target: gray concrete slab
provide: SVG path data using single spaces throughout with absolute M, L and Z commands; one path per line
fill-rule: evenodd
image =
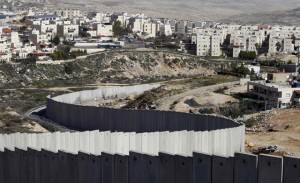
M 5 183 L 4 168 L 6 167 L 4 165 L 5 153 L 0 151 L 0 183 Z
M 258 157 L 255 155 L 246 154 L 240 153 L 235 153 L 234 162 L 234 182 L 237 183 L 257 183 L 257 163 Z
M 19 149 L 16 148 L 15 151 L 19 153 L 19 171 L 20 181 L 23 183 L 23 182 L 26 183 L 28 182 L 28 166 L 27 155 L 27 151 L 26 151 Z
M 143 154 L 138 153 L 134 152 L 130 151 L 132 152 L 129 152 L 129 183 L 141 183 L 143 180 L 143 168 L 142 170 L 143 164 Z
M 101 183 L 102 181 L 102 160 L 101 156 L 90 155 L 91 168 L 90 177 L 91 175 L 90 180 L 90 182 L 93 183 Z
M 159 153 L 159 171 L 158 182 L 161 183 L 173 183 L 175 182 L 174 177 L 175 179 L 175 160 L 174 155 L 172 155 L 164 153 Z
M 294 157 L 289 157 L 287 156 L 283 158 L 284 162 L 283 169 L 284 167 L 283 176 L 283 183 L 296 183 L 300 182 L 300 158 Z
M 116 154 L 114 158 L 115 158 L 114 165 L 115 170 L 114 171 L 114 181 L 117 183 L 128 183 L 129 178 L 128 177 L 128 171 L 129 173 L 128 166 L 128 156 L 127 156 Z
M 143 164 L 143 168 L 142 166 L 143 174 L 143 183 L 157 183 L 158 181 L 158 157 L 156 156 L 147 155 L 143 155 L 143 160 L 142 158 Z
M 194 152 L 193 155 L 193 183 L 211 183 L 212 179 L 212 171 L 211 173 L 212 167 L 212 156 L 208 154 L 206 154 Z
M 107 153 L 102 152 L 101 156 L 102 158 L 102 183 L 114 183 L 114 155 Z
M 231 157 L 212 156 L 212 183 L 232 183 L 233 181 L 233 170 L 234 166 L 233 162 L 233 158 Z
M 258 183 L 281 183 L 282 181 L 283 163 L 282 158 L 268 155 L 259 155 L 258 162 Z
M 193 161 L 192 157 L 187 157 L 176 155 L 175 158 L 175 183 L 192 183 L 193 181 Z
M 85 153 L 79 152 L 78 155 L 78 183 L 92 182 L 90 181 L 91 175 L 91 163 L 92 163 L 90 159 L 90 155 Z

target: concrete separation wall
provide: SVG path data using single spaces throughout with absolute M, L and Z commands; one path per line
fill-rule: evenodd
M 82 101 L 94 99 L 115 97 L 116 96 L 126 96 L 134 94 L 141 94 L 146 91 L 161 86 L 159 85 L 139 85 L 137 86 L 131 86 L 104 88 L 67 94 L 47 99 L 47 107 L 46 109 L 47 117 L 52 121 L 68 128 L 81 131 L 88 130 L 98 130 L 101 132 L 110 131 L 110 148 L 105 150 L 112 153 L 120 153 L 128 155 L 129 151 L 133 151 L 156 155 L 160 152 L 190 156 L 195 151 L 223 156 L 232 156 L 236 152 L 244 152 L 244 125 L 228 118 L 209 115 L 204 115 L 183 113 L 166 111 L 142 110 L 134 110 L 118 109 L 103 107 L 87 106 L 77 105 L 78 101 Z M 85 148 L 86 152 L 95 153 Z M 96 140 L 88 139 L 93 142 Z
M 158 157 L 140 153 L 130 152 L 130 156 L 118 154 L 103 153 L 99 156 L 81 152 L 77 154 L 68 153 L 63 151 L 53 152 L 44 149 L 40 150 L 30 149 L 26 151 L 17 148 L 13 151 L 6 149 L 0 152 L 0 165 L 6 168 L 0 168 L 0 183 L 33 183 L 37 182 L 50 183 L 114 183 L 200 183 L 198 182 L 236 183 L 236 177 L 240 176 L 241 170 L 234 168 L 234 162 L 237 162 L 239 167 L 244 170 L 248 169 L 248 160 L 258 160 L 258 164 L 272 163 L 264 176 L 259 175 L 263 169 L 252 169 L 253 173 L 249 176 L 242 177 L 244 183 L 255 182 L 258 180 L 263 182 L 297 183 L 299 182 L 298 176 L 299 172 L 291 171 L 296 174 L 283 174 L 283 180 L 288 180 L 282 182 L 281 176 L 274 174 L 271 178 L 268 174 L 269 170 L 273 168 L 277 169 L 278 164 L 271 165 L 283 161 L 285 166 L 289 169 L 292 161 L 297 164 L 298 158 L 287 157 L 283 159 L 278 157 L 265 156 L 258 158 L 256 156 L 236 153 L 234 157 L 230 157 L 212 156 L 208 154 L 194 153 L 194 157 L 176 156 L 164 153 L 160 153 Z M 297 169 L 294 165 L 293 163 L 293 169 Z M 282 167 L 278 170 L 282 172 Z M 242 160 L 245 159 L 246 165 Z

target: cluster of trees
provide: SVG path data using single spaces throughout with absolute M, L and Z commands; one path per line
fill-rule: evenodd
M 52 40 L 52 44 L 53 43 L 56 45 L 60 44 L 60 38 L 57 34 Z
M 233 63 L 231 64 L 232 70 L 232 72 L 240 74 L 245 76 L 247 75 L 254 74 L 250 72 L 254 72 L 255 71 L 250 71 L 249 69 L 244 66 L 244 64 L 242 64 L 238 67 L 237 63 Z
M 112 28 L 114 38 L 115 37 L 126 35 L 133 32 L 132 31 L 132 30 L 128 28 L 125 28 L 122 26 L 120 21 L 115 21 Z
M 239 53 L 239 57 L 240 59 L 249 60 L 254 60 L 256 57 L 257 56 L 255 51 L 242 51 Z
M 78 50 L 70 51 L 70 49 L 65 49 L 63 50 L 55 50 L 53 54 L 51 54 L 51 58 L 54 60 L 64 60 L 71 59 L 75 58 L 79 56 L 87 55 L 87 51 L 86 49 L 84 50 Z

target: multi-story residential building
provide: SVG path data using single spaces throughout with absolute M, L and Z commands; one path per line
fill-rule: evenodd
M 63 24 L 65 25 L 58 25 L 57 28 L 57 35 L 61 37 L 64 37 L 66 39 L 72 40 L 79 35 L 79 26 L 77 25 L 67 25 Z
M 109 23 L 105 24 L 94 24 L 94 30 L 98 31 L 97 32 L 97 36 L 104 36 L 106 37 L 113 36 L 112 28 L 113 26 Z
M 176 33 L 183 34 L 187 33 L 186 32 L 187 21 L 182 21 L 184 20 L 180 21 L 177 21 L 175 29 Z
M 164 35 L 167 36 L 172 35 L 173 31 L 172 33 L 172 29 L 170 24 L 161 24 L 163 25 L 159 25 L 159 33 L 160 35 Z
M 294 47 L 293 40 L 289 38 L 281 37 L 270 37 L 269 42 L 269 51 L 267 52 L 272 53 L 281 52 L 290 53 L 294 51 Z
M 265 83 L 265 81 L 259 81 L 255 82 L 248 82 L 248 86 L 247 89 L 248 93 L 249 93 L 255 96 L 260 100 L 264 101 L 265 103 L 266 109 L 277 108 L 284 108 L 290 106 L 293 102 L 293 100 L 294 92 L 299 90 L 299 88 L 293 88 L 289 85 L 285 84 Z M 298 101 L 299 103 L 299 98 Z
M 196 44 L 196 55 L 199 56 L 219 56 L 223 53 L 221 53 L 220 44 L 220 37 L 216 35 L 202 34 L 197 34 L 195 38 L 195 36 L 192 37 L 192 42 L 195 42 Z
M 49 41 L 50 40 L 54 38 L 54 37 L 57 33 L 57 25 L 55 24 L 42 24 L 38 25 L 35 25 L 32 27 L 40 32 L 40 34 L 46 34 Z
M 130 20 L 130 28 L 131 28 L 133 32 L 143 32 L 143 25 L 145 21 L 143 18 L 133 18 L 131 19 Z
M 91 21 L 100 22 L 104 19 L 105 15 L 104 13 L 100 12 L 89 12 L 87 16 L 87 18 L 91 20 Z
M 143 26 L 143 33 L 146 33 L 147 37 L 154 37 L 156 36 L 157 28 L 156 29 L 157 24 L 155 23 L 147 22 L 149 23 L 144 23 Z
M 80 10 L 76 10 L 67 9 L 63 10 L 57 10 L 55 11 L 55 15 L 59 16 L 63 18 L 67 18 L 71 19 L 75 17 L 80 17 L 81 15 L 81 14 Z
M 35 43 L 35 45 L 49 42 L 49 40 L 47 34 L 42 34 L 37 30 L 33 29 L 35 30 L 32 30 L 31 34 L 30 34 L 29 39 L 34 45 Z

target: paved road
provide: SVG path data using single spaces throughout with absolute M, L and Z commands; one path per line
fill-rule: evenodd
M 174 95 L 170 97 L 165 98 L 161 100 L 159 105 L 157 108 L 157 110 L 166 110 L 164 111 L 170 110 L 170 106 L 176 101 L 177 101 L 186 96 L 194 95 L 196 94 L 208 92 L 214 91 L 218 89 L 222 88 L 226 86 L 226 87 L 230 87 L 234 85 L 239 84 L 239 81 L 234 81 L 236 82 L 231 82 L 214 85 L 207 86 L 198 88 L 191 90 L 175 95 Z

